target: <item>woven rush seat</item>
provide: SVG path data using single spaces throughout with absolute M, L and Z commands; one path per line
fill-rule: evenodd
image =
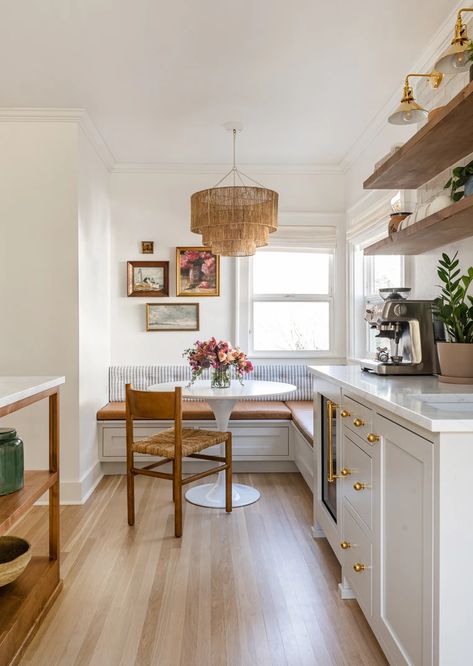
M 213 445 L 222 443 L 228 440 L 230 436 L 228 432 L 190 428 L 182 428 L 182 456 L 187 457 L 199 452 Z M 170 459 L 175 459 L 175 433 L 174 428 L 170 428 L 150 437 L 133 442 L 132 446 L 133 452 L 137 453 L 163 457 Z

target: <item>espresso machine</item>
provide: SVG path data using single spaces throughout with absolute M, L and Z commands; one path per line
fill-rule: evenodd
M 362 370 L 382 375 L 430 375 L 438 372 L 438 362 L 435 341 L 442 338 L 443 327 L 435 321 L 432 301 L 408 300 L 410 288 L 380 289 L 380 299 L 371 299 L 367 302 L 364 317 L 371 327 L 378 330 L 376 338 L 387 340 L 387 346 L 378 346 L 375 359 L 362 359 L 361 364 Z

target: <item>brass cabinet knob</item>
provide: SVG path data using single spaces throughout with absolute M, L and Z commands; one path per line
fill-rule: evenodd
M 360 491 L 366 488 L 366 484 L 358 482 L 357 482 L 353 484 L 353 487 L 355 491 Z
M 367 436 L 367 441 L 370 443 L 375 443 L 380 441 L 380 436 L 376 434 L 372 433 L 369 433 Z
M 344 410 L 341 411 L 340 416 L 344 418 L 351 416 L 350 412 L 344 409 Z
M 345 467 L 340 470 L 340 474 L 338 475 L 334 475 L 333 477 L 334 479 L 345 478 L 352 474 L 352 471 L 349 469 Z
M 354 571 L 358 573 L 363 572 L 365 569 L 365 565 L 361 563 L 355 563 L 353 566 Z
M 343 550 L 347 550 L 347 549 L 351 548 L 351 543 L 350 543 L 346 541 L 342 541 L 340 544 L 340 546 Z
M 356 427 L 361 427 L 365 425 L 365 423 L 362 419 L 358 418 L 355 418 L 353 422 L 353 425 Z

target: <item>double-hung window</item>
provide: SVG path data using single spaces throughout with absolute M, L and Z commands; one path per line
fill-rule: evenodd
M 333 349 L 333 254 L 330 250 L 270 248 L 258 251 L 251 260 L 249 287 L 249 346 L 251 355 L 268 353 L 280 356 L 285 354 L 312 355 L 319 353 L 327 354 Z

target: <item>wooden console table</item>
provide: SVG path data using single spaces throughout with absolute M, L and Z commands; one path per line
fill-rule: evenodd
M 23 574 L 14 582 L 0 588 L 0 665 L 17 664 L 24 649 L 36 631 L 40 622 L 61 589 L 59 555 L 59 536 L 60 532 L 59 507 L 59 387 L 65 381 L 64 377 L 0 377 L 0 418 L 8 415 L 41 400 L 49 398 L 49 464 L 46 470 L 26 471 L 23 489 L 0 498 L 0 535 L 6 534 L 45 492 L 49 490 L 49 556 L 33 557 Z

